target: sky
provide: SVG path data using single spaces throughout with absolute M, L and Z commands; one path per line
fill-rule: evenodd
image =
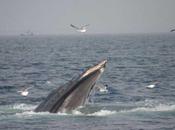
M 79 26 L 86 24 L 90 24 L 87 33 L 91 34 L 98 33 L 110 34 L 131 33 L 141 33 L 168 32 L 170 29 L 175 28 L 175 0 L 0 0 L 0 35 L 18 35 L 25 32 L 30 31 L 36 34 L 72 34 L 79 33 L 69 26 L 72 24 Z

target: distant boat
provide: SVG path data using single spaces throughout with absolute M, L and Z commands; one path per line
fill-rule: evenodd
M 174 32 L 175 30 L 175 29 L 171 29 L 173 30 L 170 30 L 170 32 Z
M 30 31 L 26 31 L 28 32 L 22 33 L 21 32 L 20 36 L 34 36 L 34 33 Z
M 89 24 L 79 27 L 76 26 L 72 24 L 70 24 L 71 27 L 75 29 L 76 29 L 76 31 L 83 33 L 87 31 L 87 26 L 89 26 Z

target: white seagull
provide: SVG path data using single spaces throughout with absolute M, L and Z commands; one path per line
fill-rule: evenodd
M 151 84 L 145 87 L 151 89 L 155 87 L 156 87 L 156 85 L 160 82 L 156 81 Z
M 87 26 L 89 26 L 89 24 L 79 27 L 76 26 L 72 24 L 70 24 L 71 27 L 75 29 L 76 29 L 76 31 L 83 33 L 87 31 Z
M 101 92 L 108 92 L 107 86 L 109 85 L 106 85 L 99 83 L 95 85 L 96 90 L 100 91 Z
M 29 94 L 28 89 L 34 88 L 33 87 L 32 85 L 32 87 L 21 89 L 23 90 L 17 91 L 23 96 L 27 96 Z

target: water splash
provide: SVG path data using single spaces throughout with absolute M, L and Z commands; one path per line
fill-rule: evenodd
M 88 116 L 106 116 L 113 115 L 117 113 L 116 111 L 105 110 L 102 110 L 95 112 L 91 114 L 88 114 Z
M 20 117 L 23 116 L 25 117 L 36 116 L 45 116 L 43 115 L 52 116 L 107 116 L 116 114 L 116 111 L 104 110 L 100 110 L 96 112 L 88 114 L 86 114 L 77 110 L 73 110 L 71 113 L 59 112 L 55 114 L 56 113 L 42 112 L 37 112 L 37 113 L 33 111 L 25 111 L 21 113 L 18 113 L 14 114 Z
M 120 113 L 136 112 L 162 112 L 171 111 L 175 111 L 175 105 L 170 105 L 160 104 L 154 107 L 139 107 L 128 110 L 121 110 Z
M 14 109 L 23 110 L 34 110 L 35 107 L 36 109 L 36 105 L 26 104 L 15 104 L 11 107 Z
M 33 111 L 35 109 L 36 105 L 28 104 L 13 104 L 15 105 L 11 105 L 3 106 L 3 108 L 1 108 L 1 113 L 7 113 L 10 111 L 14 113 L 15 115 L 20 116 L 28 117 L 31 116 L 40 116 L 44 115 L 55 116 L 109 116 L 119 114 L 135 113 L 140 112 L 160 112 L 175 111 L 175 104 L 155 104 L 154 107 L 151 103 L 151 105 L 146 104 L 145 106 L 136 106 L 133 108 L 122 108 L 119 110 L 117 110 L 117 106 L 110 110 L 111 109 L 107 109 L 112 107 L 109 106 L 104 108 L 105 107 L 102 107 L 96 111 L 95 110 L 90 113 L 83 112 L 80 107 L 78 110 L 74 110 L 68 113 L 59 112 L 55 114 L 56 113 L 42 112 L 37 112 L 37 113 Z

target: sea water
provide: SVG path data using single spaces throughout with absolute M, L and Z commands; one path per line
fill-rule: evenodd
M 175 37 L 174 33 L 169 33 L 165 34 L 134 34 L 112 35 L 71 35 L 49 36 L 0 36 L 0 129 L 19 130 L 41 130 L 45 129 L 52 130 L 75 130 L 79 129 L 84 130 L 171 130 L 175 129 Z M 103 92 L 97 92 L 91 96 L 90 102 L 86 106 L 80 107 L 73 111 L 68 113 L 58 113 L 54 114 L 47 112 L 42 112 L 36 113 L 33 111 L 42 100 L 47 96 L 49 92 L 70 80 L 80 74 L 85 69 L 104 59 L 108 59 L 108 63 L 99 83 L 107 85 L 107 91 Z M 17 91 L 24 87 L 32 87 L 27 97 L 21 96 Z M 155 81 L 159 81 L 155 88 L 151 89 L 145 87 Z

